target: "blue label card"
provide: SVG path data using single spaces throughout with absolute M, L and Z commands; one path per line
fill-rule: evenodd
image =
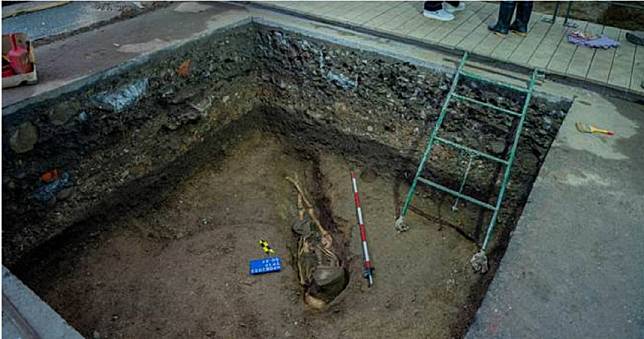
M 281 270 L 281 259 L 278 257 L 266 257 L 268 258 L 256 259 L 249 261 L 250 270 L 250 274 L 253 275 L 268 273 L 273 272 L 277 272 Z

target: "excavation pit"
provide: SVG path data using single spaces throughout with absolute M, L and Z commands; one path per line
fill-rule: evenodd
M 413 227 L 408 233 L 397 234 L 392 226 L 450 84 L 451 75 L 368 51 L 355 49 L 300 33 L 253 23 L 204 37 L 120 69 L 63 96 L 37 102 L 3 118 L 3 218 L 3 263 L 85 336 L 130 337 L 366 337 L 436 337 L 459 336 L 465 332 L 489 284 L 550 145 L 570 105 L 570 100 L 537 96 L 531 103 L 508 190 L 491 247 L 491 271 L 484 275 L 473 273 L 468 260 L 477 250 L 490 214 L 462 201 L 453 212 L 454 198 L 421 187 L 406 221 Z M 342 263 L 349 276 L 347 287 L 320 312 L 304 304 L 304 289 L 299 285 L 295 259 L 297 240 L 290 227 L 297 216 L 297 195 L 285 176 L 297 176 L 316 207 L 322 223 L 331 225 Z M 457 103 L 445 123 L 443 137 L 498 156 L 506 155 L 514 121 L 488 109 Z M 376 275 L 371 289 L 361 277 L 362 263 L 349 172 L 356 168 Z M 457 188 L 467 159 L 448 147 L 437 147 L 431 156 L 426 176 L 449 187 Z M 464 192 L 487 202 L 495 199 L 500 169 L 489 162 L 475 161 Z M 523 96 L 481 83 L 465 80 L 458 92 L 518 112 Z M 248 275 L 248 261 L 263 256 L 257 240 L 267 239 L 285 264 L 282 272 L 258 276 Z M 41 175 L 55 168 L 70 179 L 58 189 L 46 190 Z

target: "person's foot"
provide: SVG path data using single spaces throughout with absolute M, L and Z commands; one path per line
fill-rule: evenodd
M 442 9 L 436 11 L 432 11 L 424 10 L 423 13 L 424 16 L 430 18 L 442 21 L 450 21 L 454 19 L 454 15 Z
M 497 23 L 496 25 L 490 25 L 489 24 L 488 29 L 493 32 L 497 35 L 503 37 L 507 36 L 508 32 L 508 30 L 509 29 L 501 27 L 502 26 Z
M 626 35 L 626 39 L 630 42 L 636 45 L 643 46 L 644 46 L 644 32 L 640 31 L 635 31 L 631 32 L 627 32 Z
M 520 25 L 515 21 L 515 22 L 511 24 L 509 30 L 513 33 L 523 37 L 527 36 L 527 27 L 523 27 Z
M 458 6 L 454 6 L 446 2 L 443 3 L 443 9 L 448 12 L 451 13 L 452 13 L 464 10 L 465 9 L 465 5 L 463 1 L 461 1 Z

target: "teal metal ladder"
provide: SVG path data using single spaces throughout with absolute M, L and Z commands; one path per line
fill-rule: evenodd
M 448 193 L 459 198 L 494 212 L 487 227 L 485 236 L 480 252 L 475 255 L 483 259 L 486 267 L 480 269 L 485 272 L 487 265 L 487 260 L 485 253 L 495 226 L 503 198 L 509 181 L 511 168 L 514 161 L 518 143 L 536 82 L 540 75 L 536 69 L 532 73 L 527 88 L 519 87 L 506 83 L 484 78 L 477 74 L 463 70 L 468 57 L 467 51 L 462 57 L 437 121 L 429 137 L 421 160 L 411 186 L 408 192 L 399 217 L 396 221 L 395 228 L 400 232 L 405 231 L 409 228 L 404 223 L 404 219 L 408 211 L 416 189 L 417 183 L 420 182 L 440 191 Z M 512 145 L 507 159 L 502 159 L 443 138 L 437 135 L 446 116 L 451 100 L 459 100 L 495 110 L 501 113 L 520 119 L 515 131 Z M 469 155 L 469 162 L 462 179 L 459 191 L 453 190 L 431 180 L 421 177 L 432 148 L 437 142 L 457 149 Z M 472 161 L 475 157 L 479 157 L 496 162 L 505 166 L 501 186 L 494 205 L 482 201 L 462 193 Z M 525 100 L 520 113 L 505 109 L 494 105 L 456 94 L 456 89 L 461 76 L 520 92 L 525 94 Z

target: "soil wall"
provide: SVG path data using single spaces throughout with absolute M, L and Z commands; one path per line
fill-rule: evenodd
M 216 150 L 248 129 L 259 128 L 285 135 L 297 147 L 324 148 L 345 154 L 378 172 L 411 181 L 427 136 L 436 119 L 450 83 L 449 76 L 391 58 L 309 38 L 299 34 L 252 24 L 196 41 L 190 45 L 70 94 L 27 107 L 3 119 L 3 212 L 4 264 L 11 266 L 27 253 L 80 221 L 99 216 L 108 217 L 120 208 L 134 208 L 142 201 L 159 199 L 201 163 L 216 160 Z M 524 204 L 538 170 L 569 106 L 570 101 L 535 98 L 530 105 L 501 219 L 501 233 L 506 236 Z M 444 126 L 444 137 L 501 157 L 506 157 L 515 122 L 497 112 L 456 103 Z M 467 158 L 439 145 L 432 154 L 427 176 L 451 186 L 458 183 Z M 485 200 L 493 198 L 500 168 L 485 162 L 475 161 L 465 192 Z M 523 97 L 478 83 L 464 82 L 459 88 L 460 93 L 519 112 Z M 53 169 L 67 175 L 57 188 L 42 182 L 41 175 Z M 464 230 L 473 239 L 480 238 L 480 229 Z

